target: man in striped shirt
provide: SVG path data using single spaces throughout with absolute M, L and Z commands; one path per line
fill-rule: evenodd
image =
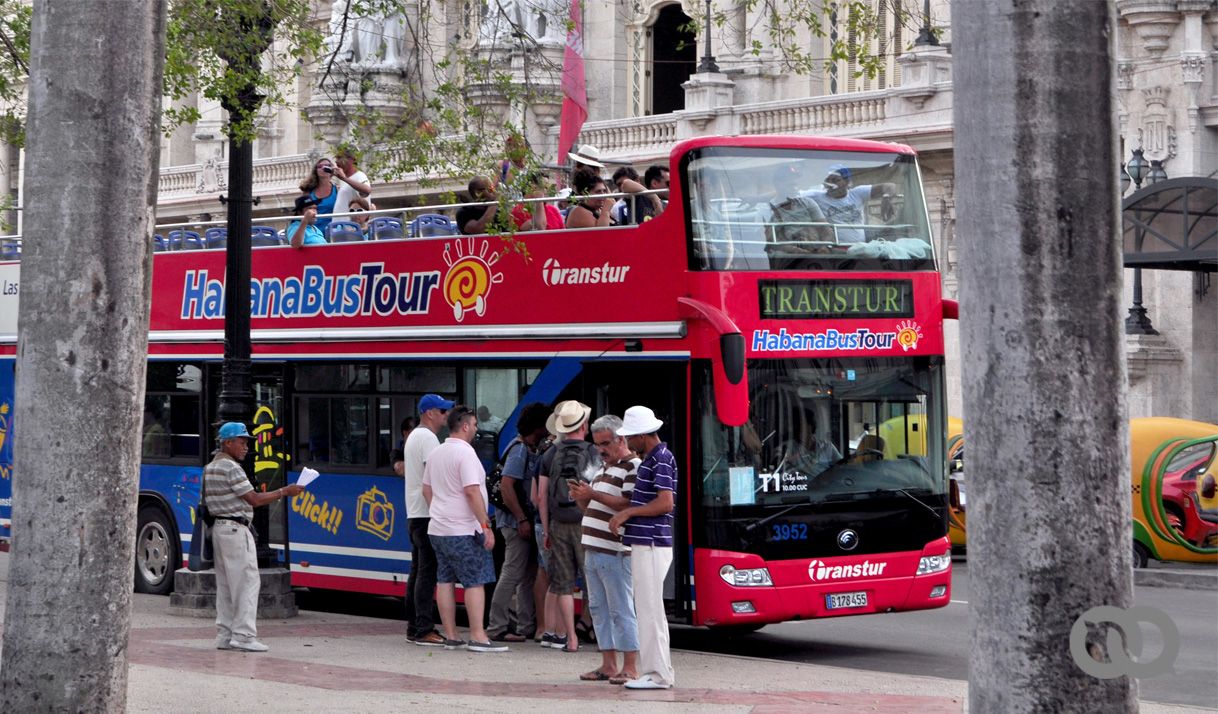
M 214 553 L 216 588 L 216 649 L 250 652 L 265 652 L 269 648 L 257 639 L 256 618 L 260 587 L 260 575 L 255 552 L 255 540 L 251 527 L 254 508 L 266 505 L 282 498 L 296 496 L 303 492 L 304 488 L 294 483 L 269 492 L 257 492 L 241 466 L 248 452 L 252 438 L 243 423 L 229 422 L 222 425 L 218 433 L 218 448 L 213 459 L 204 469 L 202 483 L 204 502 L 215 522 L 210 531 Z
M 630 499 L 631 505 L 613 516 L 608 525 L 611 533 L 616 534 L 624 528 L 623 543 L 631 547 L 631 568 L 639 635 L 641 676 L 624 684 L 629 689 L 670 689 L 676 682 L 669 649 L 669 635 L 663 597 L 663 585 L 673 558 L 673 513 L 678 473 L 675 458 L 658 436 L 658 430 L 663 424 L 649 407 L 633 406 L 626 411 L 622 426 L 616 430 L 617 435 L 626 437 L 630 449 L 645 456 L 639 467 Z
M 617 513 L 629 506 L 639 461 L 628 448 L 625 438 L 616 434 L 623 421 L 615 415 L 606 415 L 593 422 L 590 431 L 605 466 L 590 484 L 581 483 L 571 486 L 571 495 L 585 512 L 581 524 L 586 591 L 602 660 L 599 669 L 580 675 L 581 680 L 622 684 L 638 677 L 638 628 L 634 610 L 630 548 L 609 531 L 608 522 Z M 623 652 L 623 666 L 618 670 L 616 656 L 617 651 Z

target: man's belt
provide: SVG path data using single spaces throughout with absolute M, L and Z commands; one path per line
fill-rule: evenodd
M 250 521 L 244 517 L 234 516 L 215 516 L 215 520 L 223 520 L 235 522 L 241 524 L 242 526 L 249 527 L 250 525 Z

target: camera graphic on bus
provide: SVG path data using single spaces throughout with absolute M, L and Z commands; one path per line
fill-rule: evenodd
M 389 501 L 385 493 L 374 487 L 357 497 L 356 506 L 356 526 L 358 530 L 367 532 L 385 541 L 389 541 L 392 536 L 394 526 L 395 512 L 394 506 Z

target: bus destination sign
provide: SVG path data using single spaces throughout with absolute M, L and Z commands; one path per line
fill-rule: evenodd
M 912 280 L 764 280 L 759 282 L 760 319 L 887 318 L 912 317 L 914 313 Z

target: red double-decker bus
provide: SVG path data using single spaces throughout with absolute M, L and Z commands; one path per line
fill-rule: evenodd
M 490 464 L 515 433 L 515 416 L 523 404 L 577 398 L 601 415 L 644 403 L 666 422 L 662 435 L 679 461 L 674 565 L 665 592 L 673 619 L 696 625 L 748 628 L 786 620 L 944 606 L 950 599 L 943 320 L 955 307 L 942 299 L 916 157 L 908 147 L 867 141 L 772 136 L 703 138 L 679 143 L 671 153 L 672 188 L 666 211 L 639 226 L 520 233 L 514 236 L 444 236 L 253 250 L 251 295 L 257 414 L 256 479 L 272 487 L 309 465 L 322 473 L 305 494 L 284 505 L 288 529 L 271 532 L 298 585 L 401 596 L 410 564 L 404 489 L 389 461 L 402 417 L 414 414 L 420 395 L 437 391 L 479 408 L 482 428 L 475 445 Z M 158 252 L 154 262 L 148 393 L 136 580 L 141 590 L 166 591 L 188 542 L 201 471 L 210 450 L 223 346 L 224 251 Z M 11 401 L 11 344 L 4 376 Z

